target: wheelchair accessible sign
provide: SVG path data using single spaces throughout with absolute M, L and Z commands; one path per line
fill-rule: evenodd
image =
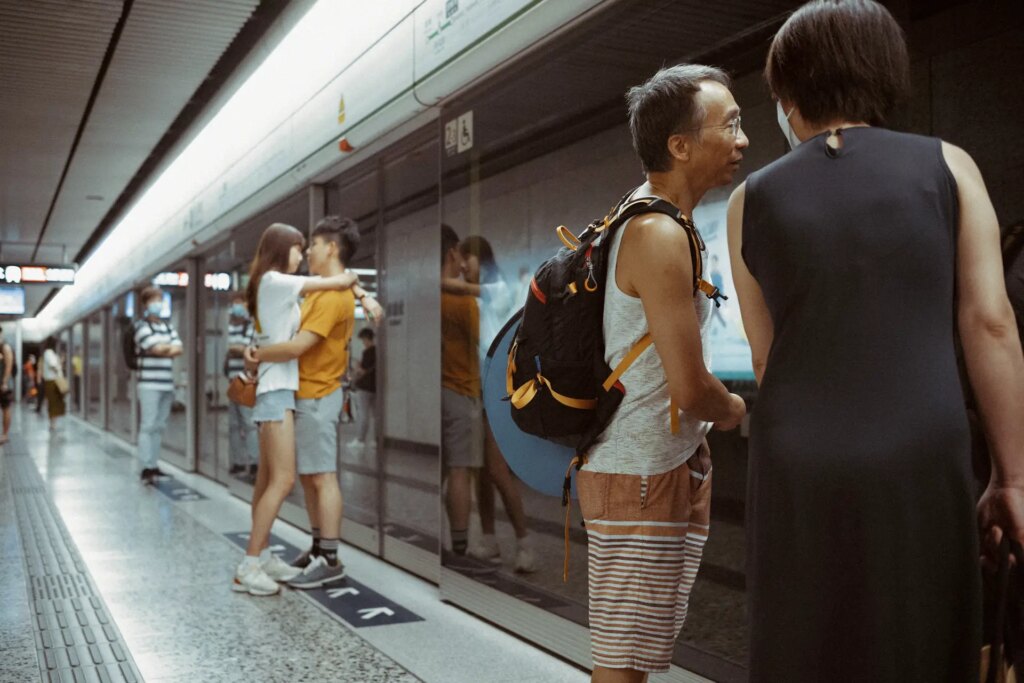
M 425 621 L 421 617 L 350 577 L 346 578 L 327 587 L 301 591 L 355 628 L 401 624 Z M 291 558 L 300 553 L 299 549 L 272 535 L 270 541 L 270 549 L 286 558 Z M 224 535 L 243 550 L 247 544 L 249 534 L 245 532 L 231 532 Z

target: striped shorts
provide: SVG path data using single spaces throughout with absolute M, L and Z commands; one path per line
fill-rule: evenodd
M 589 624 L 594 665 L 610 668 L 660 672 L 669 670 L 675 642 L 687 615 L 689 595 L 696 578 L 709 528 L 711 481 L 710 457 L 703 447 L 688 462 L 666 473 L 646 476 L 601 473 L 584 470 L 578 471 L 577 488 L 588 535 Z

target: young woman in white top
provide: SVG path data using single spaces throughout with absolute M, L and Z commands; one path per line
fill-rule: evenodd
M 272 595 L 279 591 L 277 581 L 288 581 L 301 572 L 268 551 L 270 529 L 295 481 L 294 393 L 298 388 L 298 361 L 293 361 L 265 364 L 259 368 L 256 404 L 253 410 L 253 419 L 259 428 L 260 462 L 253 494 L 252 525 L 246 556 L 237 569 L 232 587 L 234 591 L 260 595 Z M 301 263 L 305 240 L 301 232 L 292 226 L 274 223 L 264 231 L 251 266 L 247 295 L 249 310 L 256 312 L 255 323 L 257 344 L 266 345 L 287 341 L 298 332 L 300 321 L 299 297 L 305 294 L 328 289 L 342 290 L 355 286 L 358 278 L 349 272 L 327 278 L 298 276 L 294 274 Z
M 42 359 L 42 377 L 44 385 L 44 391 L 47 404 L 51 431 L 56 429 L 57 419 L 65 414 L 65 395 L 58 387 L 57 380 L 64 377 L 61 360 L 56 350 L 58 341 L 53 337 L 48 337 L 44 343 L 44 351 Z

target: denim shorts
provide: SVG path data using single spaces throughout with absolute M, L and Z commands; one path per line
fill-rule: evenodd
M 303 475 L 337 472 L 337 434 L 338 424 L 343 405 L 343 393 L 340 388 L 327 395 L 318 399 L 296 399 L 295 426 L 297 473 Z
M 284 420 L 285 411 L 295 411 L 295 404 L 294 391 L 287 389 L 274 390 L 257 395 L 252 414 L 252 421 L 257 424 L 267 422 L 279 422 Z

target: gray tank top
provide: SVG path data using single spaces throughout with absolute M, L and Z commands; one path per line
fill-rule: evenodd
M 626 395 L 610 423 L 588 455 L 588 464 L 581 469 L 597 472 L 638 475 L 654 475 L 670 471 L 681 465 L 692 455 L 712 425 L 681 413 L 679 432 L 672 434 L 670 426 L 670 393 L 661 359 L 652 343 L 624 373 L 621 380 L 626 389 Z M 640 299 L 626 294 L 618 288 L 615 276 L 621 239 L 628 227 L 629 221 L 614 236 L 610 254 L 603 317 L 606 361 L 613 369 L 648 331 L 648 325 Z M 710 366 L 709 332 L 713 303 L 702 293 L 698 292 L 693 299 L 699 323 L 705 366 Z

